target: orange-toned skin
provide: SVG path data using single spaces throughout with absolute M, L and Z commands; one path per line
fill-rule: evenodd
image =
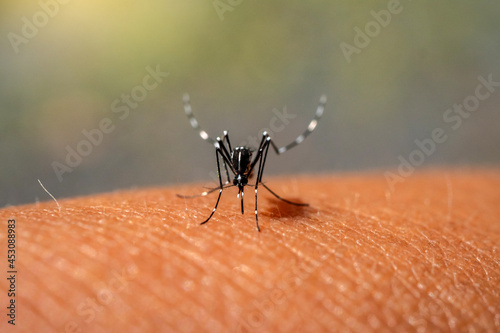
M 370 332 L 439 331 L 500 332 L 500 169 L 418 171 L 390 192 L 382 173 L 287 177 L 267 179 L 266 184 L 286 198 L 310 203 L 310 207 L 294 207 L 278 201 L 262 188 L 259 192 L 260 234 L 255 227 L 253 188 L 246 187 L 246 213 L 242 217 L 235 189 L 225 190 L 216 214 L 206 225 L 198 225 L 211 213 L 217 193 L 205 198 L 187 200 L 175 197 L 175 193 L 194 194 L 201 190 L 200 186 L 132 190 L 59 201 L 61 209 L 53 202 L 0 209 L 1 313 L 0 332 L 301 332 L 346 331 Z M 7 219 L 16 219 L 17 253 L 16 327 L 7 324 L 6 310 L 8 282 L 6 278 Z

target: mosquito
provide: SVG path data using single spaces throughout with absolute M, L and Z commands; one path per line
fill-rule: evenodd
M 238 198 L 241 198 L 241 213 L 244 214 L 244 206 L 243 202 L 245 186 L 254 186 L 255 192 L 255 214 L 257 230 L 260 232 L 259 222 L 258 218 L 257 199 L 258 187 L 261 185 L 277 198 L 289 204 L 297 206 L 309 206 L 309 204 L 293 202 L 283 198 L 270 189 L 267 185 L 262 182 L 263 174 L 270 145 L 278 155 L 282 154 L 303 142 L 306 137 L 312 133 L 317 126 L 319 120 L 323 114 L 326 102 L 326 94 L 320 97 L 319 103 L 313 118 L 304 132 L 288 145 L 278 148 L 267 132 L 264 130 L 259 146 L 256 150 L 254 148 L 246 146 L 238 146 L 233 149 L 230 142 L 228 132 L 223 130 L 223 138 L 218 137 L 214 140 L 200 126 L 192 111 L 189 95 L 187 93 L 183 95 L 184 110 L 192 127 L 198 132 L 201 138 L 215 147 L 219 186 L 208 190 L 198 195 L 187 196 L 178 194 L 177 196 L 183 198 L 192 198 L 205 196 L 219 190 L 217 201 L 209 217 L 200 224 L 204 224 L 208 222 L 216 212 L 223 190 L 230 187 L 238 187 Z M 248 181 L 253 175 L 254 170 L 258 165 L 255 185 L 249 184 Z M 226 178 L 226 182 L 222 182 L 220 159 L 222 159 L 223 166 L 225 170 Z M 233 175 L 232 184 L 230 184 L 229 170 Z M 251 158 L 255 151 L 257 151 L 256 156 Z

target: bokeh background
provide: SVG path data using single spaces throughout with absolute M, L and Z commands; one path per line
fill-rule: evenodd
M 182 94 L 189 91 L 195 115 L 210 134 L 215 137 L 228 129 L 233 144 L 242 143 L 269 126 L 276 109 L 296 116 L 273 139 L 280 145 L 287 144 L 303 131 L 312 117 L 321 94 L 328 94 L 327 110 L 317 129 L 302 145 L 282 156 L 270 155 L 265 175 L 345 171 L 373 169 L 383 172 L 397 168 L 399 155 L 405 157 L 416 148 L 414 140 L 428 138 L 435 127 L 444 128 L 449 139 L 439 146 L 421 167 L 440 165 L 497 165 L 500 161 L 500 89 L 493 94 L 455 130 L 443 122 L 444 111 L 474 93 L 480 75 L 500 82 L 500 1 L 400 1 L 401 11 L 348 61 L 340 47 L 342 42 L 354 45 L 355 27 L 362 29 L 374 19 L 371 11 L 387 10 L 389 1 L 307 1 L 287 0 L 265 1 L 210 0 L 198 1 L 113 1 L 97 2 L 48 0 L 36 1 L 4 1 L 0 5 L 0 207 L 50 199 L 38 183 L 38 178 L 56 198 L 138 187 L 166 185 L 195 181 L 211 183 L 216 167 L 214 150 L 191 129 L 183 111 Z M 114 127 L 70 173 L 64 173 L 60 182 L 53 168 L 54 161 L 65 165 L 68 145 L 74 150 L 85 137 L 81 131 L 96 129 L 104 118 L 109 118 Z M 150 68 L 157 68 L 170 74 L 122 119 L 113 110 L 113 103 L 142 83 Z

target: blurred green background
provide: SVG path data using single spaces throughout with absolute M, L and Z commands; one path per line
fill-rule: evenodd
M 200 181 L 211 184 L 216 167 L 214 150 L 192 130 L 183 112 L 182 94 L 189 91 L 194 113 L 213 138 L 229 130 L 233 145 L 244 142 L 269 127 L 277 109 L 296 116 L 273 136 L 278 145 L 285 145 L 303 131 L 312 117 L 321 94 L 329 96 L 326 111 L 317 129 L 302 145 L 279 157 L 270 152 L 265 175 L 377 169 L 382 173 L 397 168 L 399 155 L 405 157 L 416 148 L 414 140 L 428 138 L 435 127 L 442 127 L 449 137 L 421 167 L 437 165 L 495 165 L 499 163 L 500 87 L 454 130 L 442 120 L 445 111 L 474 93 L 480 75 L 500 82 L 500 3 L 496 1 L 402 1 L 386 26 L 377 25 L 372 12 L 387 11 L 391 1 L 228 1 L 117 1 L 95 2 L 45 0 L 41 1 L 4 1 L 0 5 L 0 207 L 50 199 L 38 183 L 38 178 L 56 198 L 122 189 Z M 77 165 L 58 177 L 54 169 L 54 162 L 66 165 L 67 148 L 76 149 L 85 137 L 82 131 L 96 129 L 104 118 L 110 119 L 113 128 Z M 370 42 L 347 58 L 340 47 L 342 42 L 355 46 L 356 27 L 363 29 L 372 27 Z M 155 88 L 139 95 L 148 68 L 170 73 Z M 125 107 L 121 94 L 130 94 L 133 90 L 142 99 L 128 112 L 114 112 L 117 106 Z

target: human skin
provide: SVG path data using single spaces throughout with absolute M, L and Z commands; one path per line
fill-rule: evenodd
M 16 220 L 16 327 L 7 324 L 6 314 L 8 281 L 0 278 L 2 317 L 0 331 L 37 332 L 310 332 L 332 331 L 383 332 L 425 331 L 500 332 L 500 170 L 490 169 L 470 170 L 461 169 L 417 172 L 396 185 L 391 192 L 382 173 L 306 176 L 266 179 L 267 186 L 289 199 L 309 203 L 310 207 L 295 207 L 279 201 L 264 189 L 259 187 L 259 218 L 261 233 L 255 227 L 253 188 L 246 187 L 246 213 L 242 216 L 235 188 L 224 190 L 218 210 L 207 224 L 199 225 L 211 213 L 218 191 L 204 198 L 184 199 L 176 197 L 175 193 L 194 194 L 202 190 L 199 185 L 124 191 L 58 201 L 61 209 L 52 201 L 0 210 L 0 245 L 2 276 L 6 275 L 7 219 Z

